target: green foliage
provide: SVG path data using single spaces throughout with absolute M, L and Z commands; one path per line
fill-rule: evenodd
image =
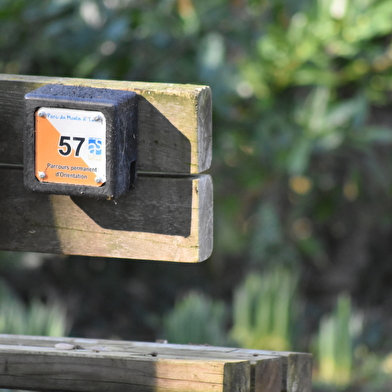
M 67 331 L 67 322 L 65 310 L 60 305 L 55 303 L 51 304 L 45 304 L 34 298 L 28 307 L 20 300 L 16 296 L 3 282 L 0 282 L 0 333 L 5 334 L 35 335 L 50 336 L 64 336 Z
M 231 337 L 242 347 L 258 349 L 287 351 L 293 348 L 292 342 L 294 325 L 297 319 L 297 302 L 296 298 L 297 278 L 291 271 L 284 269 L 278 267 L 263 275 L 255 273 L 251 273 L 246 279 L 244 283 L 236 289 L 233 304 L 233 326 L 231 332 Z
M 187 344 L 191 343 L 196 344 L 207 344 L 211 345 L 222 346 L 227 343 L 225 329 L 226 313 L 226 309 L 223 303 L 211 299 L 203 294 L 196 292 L 190 292 L 184 298 L 177 302 L 173 310 L 164 317 L 164 337 L 171 343 Z
M 353 379 L 354 371 L 354 343 L 362 329 L 362 318 L 352 310 L 350 297 L 344 294 L 339 296 L 336 307 L 331 315 L 325 315 L 320 322 L 320 327 L 316 343 L 316 358 L 317 368 L 315 380 L 319 383 L 334 386 L 343 389 L 348 386 Z
M 273 285 L 275 275 L 255 276 L 239 288 L 223 286 L 256 269 L 264 270 L 276 265 L 295 268 L 303 280 L 301 291 L 308 303 L 303 307 L 318 314 L 322 311 L 323 298 L 314 297 L 345 291 L 355 292 L 364 307 L 380 306 L 390 287 L 390 237 L 392 230 L 392 135 L 390 109 L 392 78 L 392 3 L 388 0 L 354 0 L 206 1 L 183 0 L 138 1 L 124 0 L 2 0 L 0 10 L 0 72 L 28 74 L 207 84 L 212 87 L 214 102 L 214 158 L 211 172 L 214 176 L 215 216 L 214 253 L 207 267 L 216 293 L 235 293 L 233 334 L 239 344 L 274 349 L 290 347 L 295 305 L 289 306 L 288 301 L 295 277 L 279 289 Z M 167 338 L 174 342 L 187 331 L 181 342 L 224 344 L 222 311 L 211 298 L 194 295 L 188 306 L 178 304 L 172 316 L 181 327 Z M 348 303 L 341 300 L 339 311 L 321 323 L 320 341 L 325 342 L 337 333 L 338 319 L 348 317 Z M 343 367 L 349 368 L 348 354 L 352 347 L 342 345 Z M 205 316 L 210 310 L 215 332 L 199 332 L 210 325 Z M 344 324 L 339 331 L 347 343 L 352 338 Z M 320 349 L 325 357 L 339 354 L 327 354 L 333 345 Z M 284 310 L 269 314 L 269 310 L 280 307 Z M 384 322 L 389 310 L 385 304 Z
M 378 72 L 383 73 L 391 63 L 383 41 L 376 40 L 391 33 L 392 6 L 388 1 L 366 0 L 357 1 L 341 0 L 318 0 L 306 7 L 299 7 L 295 10 L 290 10 L 287 6 L 280 11 L 282 16 L 266 26 L 267 34 L 261 35 L 257 42 L 255 57 L 261 62 L 262 70 L 257 69 L 253 59 L 244 62 L 244 73 L 248 76 L 256 94 L 261 97 L 272 96 L 275 89 L 282 89 L 289 86 L 320 85 L 335 87 L 367 76 Z M 372 89 L 378 90 L 377 84 L 368 83 L 369 94 Z M 390 87 L 391 79 L 386 71 L 385 77 Z M 378 96 L 373 90 L 371 96 Z
M 249 248 L 252 256 L 257 252 L 255 248 L 266 247 L 267 243 L 258 240 L 258 213 L 268 206 L 275 210 L 280 231 L 286 254 L 293 254 L 292 262 L 309 258 L 317 266 L 331 258 L 332 249 L 328 247 L 328 231 L 334 231 L 333 227 L 346 203 L 370 203 L 377 191 L 386 202 L 387 193 L 391 186 L 390 176 L 384 175 L 392 169 L 391 160 L 379 154 L 381 146 L 391 149 L 391 127 L 374 123 L 373 108 L 385 104 L 392 81 L 390 74 L 390 41 L 391 25 L 386 22 L 391 17 L 392 7 L 387 1 L 364 1 L 360 2 L 324 0 L 293 5 L 283 2 L 280 8 L 265 5 L 263 14 L 258 10 L 259 17 L 265 16 L 264 25 L 250 23 L 247 28 L 253 35 L 254 46 L 247 47 L 246 55 L 238 55 L 237 71 L 232 88 L 238 95 L 237 102 L 233 96 L 231 112 L 227 109 L 220 119 L 225 125 L 227 131 L 217 135 L 219 148 L 218 156 L 225 164 L 219 173 L 231 178 L 217 185 L 218 204 L 235 193 L 241 207 L 224 209 L 225 221 L 217 220 L 218 232 L 225 236 L 223 243 L 237 244 L 238 254 Z M 298 194 L 290 187 L 291 178 L 299 175 L 307 178 L 313 184 L 309 192 Z M 309 219 L 309 237 L 299 239 L 295 230 L 297 219 Z M 263 263 L 275 257 L 274 253 L 260 253 L 258 262 Z M 368 219 L 368 212 L 358 209 L 354 219 Z M 382 201 L 385 211 L 374 217 L 374 224 L 390 211 Z M 349 233 L 352 217 L 342 224 Z M 236 222 L 236 226 L 224 227 L 227 220 Z M 232 183 L 230 195 L 226 193 L 227 183 Z

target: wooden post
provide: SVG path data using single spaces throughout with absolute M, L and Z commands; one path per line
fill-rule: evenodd
M 26 251 L 164 261 L 195 262 L 204 260 L 210 256 L 212 249 L 212 182 L 210 176 L 201 173 L 209 168 L 211 161 L 211 90 L 205 86 L 105 81 L 8 75 L 0 75 L 0 180 L 2 187 L 0 194 L 0 250 Z M 138 180 L 135 188 L 117 200 L 98 200 L 76 197 L 40 194 L 26 190 L 23 184 L 23 158 L 24 94 L 46 84 L 58 84 L 127 90 L 138 93 L 138 128 L 139 134 L 137 167 Z

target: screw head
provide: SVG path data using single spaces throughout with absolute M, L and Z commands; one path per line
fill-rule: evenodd
M 45 117 L 46 115 L 47 114 L 43 111 L 39 111 L 38 114 L 39 117 Z
M 46 177 L 46 173 L 44 172 L 38 172 L 38 176 L 40 179 L 44 179 Z
M 103 181 L 101 177 L 97 176 L 95 179 L 95 181 L 98 185 L 98 183 L 102 183 Z
M 93 120 L 97 122 L 103 121 L 102 120 L 101 116 L 98 115 L 94 117 Z

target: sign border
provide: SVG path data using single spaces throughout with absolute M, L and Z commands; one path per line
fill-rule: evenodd
M 134 180 L 137 149 L 137 93 L 126 91 L 75 86 L 53 85 L 46 85 L 25 95 L 26 126 L 24 137 L 24 182 L 26 187 L 33 191 L 46 193 L 111 199 L 122 195 L 130 189 Z M 99 111 L 106 117 L 106 183 L 99 187 L 82 185 L 42 182 L 38 181 L 35 176 L 35 114 L 40 107 L 66 108 L 67 109 Z

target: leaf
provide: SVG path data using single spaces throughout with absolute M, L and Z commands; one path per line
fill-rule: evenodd
M 362 141 L 366 143 L 391 143 L 392 141 L 392 128 L 383 127 L 379 126 L 368 126 L 363 129 L 359 138 Z
M 287 162 L 287 170 L 290 175 L 298 175 L 303 174 L 306 170 L 308 166 L 312 150 L 313 143 L 311 139 L 304 137 L 300 138 L 293 147 L 288 157 Z

